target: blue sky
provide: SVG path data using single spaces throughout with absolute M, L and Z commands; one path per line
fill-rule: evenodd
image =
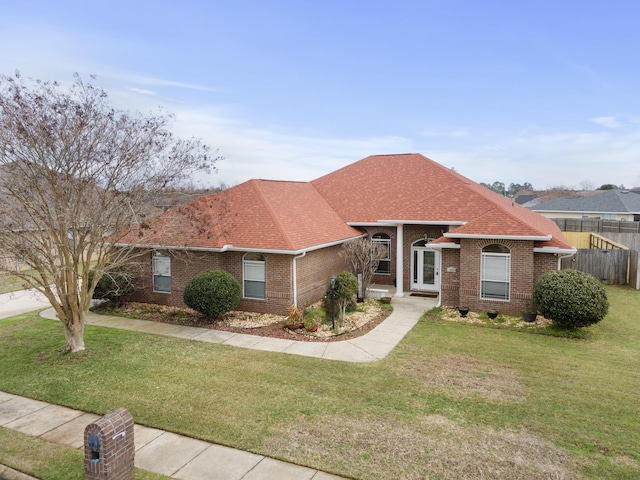
M 201 179 L 205 182 L 235 184 L 253 178 L 308 181 L 372 154 L 418 152 L 479 182 L 530 183 L 537 188 L 610 184 L 640 187 L 640 30 L 640 1 L 457 0 L 371 1 L 358 0 L 100 1 L 0 1 L 0 73 L 11 74 L 19 69 L 24 76 L 70 83 L 75 71 L 87 79 L 93 73 L 118 108 L 150 111 L 160 107 L 176 115 L 175 131 L 181 135 L 201 137 L 225 157 L 216 176 Z

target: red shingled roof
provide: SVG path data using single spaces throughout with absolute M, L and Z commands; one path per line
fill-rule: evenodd
M 538 246 L 550 246 L 562 248 L 571 248 L 555 223 L 548 219 L 503 197 L 420 154 L 373 155 L 311 182 L 344 220 L 352 224 L 374 223 L 383 220 L 401 221 L 405 223 L 431 221 L 454 222 L 466 222 L 454 230 L 450 235 L 532 237 L 536 238 L 552 236 L 551 241 L 541 242 Z
M 395 221 L 403 223 L 438 222 L 445 224 L 462 224 L 447 234 L 449 238 L 457 239 L 466 236 L 495 237 L 522 237 L 536 239 L 536 247 L 546 246 L 567 249 L 571 248 L 554 222 L 495 193 L 420 154 L 373 155 L 308 183 L 279 181 L 252 180 L 213 195 L 202 197 L 190 203 L 167 211 L 121 243 L 219 249 L 229 244 L 237 249 L 261 249 L 294 252 L 355 237 L 361 233 L 348 225 L 369 224 L 385 221 Z M 453 240 L 442 238 L 437 242 L 449 242 Z
M 139 234 L 121 242 L 148 245 L 162 245 L 180 247 L 219 249 L 229 245 L 237 249 L 254 249 L 279 250 L 292 252 L 360 236 L 360 231 L 347 225 L 309 183 L 260 180 L 251 180 L 216 194 L 201 197 L 194 201 L 166 212 L 139 230 Z

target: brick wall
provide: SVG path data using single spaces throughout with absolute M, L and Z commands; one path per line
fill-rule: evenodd
M 403 230 L 403 282 L 405 291 L 410 290 L 411 247 L 414 242 L 426 238 L 437 238 L 442 236 L 442 231 L 448 227 L 442 226 L 406 225 Z M 373 283 L 384 285 L 395 285 L 397 266 L 396 258 L 397 238 L 397 229 L 394 227 L 367 227 L 362 229 L 369 233 L 370 238 L 377 233 L 385 233 L 389 235 L 391 239 L 391 274 L 378 274 L 373 276 Z
M 151 252 L 144 252 L 133 262 L 129 266 L 134 271 L 136 290 L 129 296 L 127 300 L 148 303 L 185 307 L 183 300 L 184 286 L 199 272 L 212 269 L 222 269 L 231 273 L 243 286 L 243 252 L 188 252 L 171 250 L 171 293 L 153 292 L 152 256 Z M 292 302 L 291 291 L 291 269 L 292 259 L 291 255 L 264 254 L 265 262 L 265 284 L 266 288 L 265 299 L 257 299 L 241 298 L 237 308 L 241 310 L 268 313 L 284 314 Z
M 543 253 L 534 253 L 534 282 L 541 275 L 545 273 L 550 271 L 554 271 L 558 269 L 558 258 L 556 255 Z
M 140 251 L 140 256 L 128 265 L 134 273 L 136 289 L 127 299 L 132 301 L 184 307 L 183 296 L 185 284 L 201 271 L 212 269 L 222 269 L 231 273 L 243 286 L 243 252 L 188 252 L 171 250 L 171 293 L 153 292 L 152 255 L 151 251 Z M 237 308 L 240 310 L 264 313 L 286 314 L 288 308 L 293 302 L 292 281 L 293 256 L 278 254 L 263 254 L 265 261 L 265 299 L 241 298 Z M 345 267 L 343 259 L 339 255 L 340 245 L 311 252 L 297 260 L 298 305 L 304 307 L 320 300 L 323 296 L 331 275 L 340 273 Z
M 458 304 L 468 306 L 475 310 L 483 311 L 494 309 L 506 313 L 519 313 L 522 309 L 531 307 L 533 285 L 535 277 L 533 246 L 533 241 L 518 241 L 475 239 L 462 239 L 461 244 L 459 278 L 460 286 Z M 480 272 L 482 247 L 494 243 L 501 244 L 510 249 L 511 259 L 510 300 L 506 301 L 480 299 Z M 546 261 L 539 260 L 546 265 Z
M 441 250 L 442 254 L 441 261 L 442 265 L 441 272 L 441 304 L 446 307 L 454 307 L 460 305 L 460 249 L 455 249 L 445 248 Z
M 297 260 L 297 282 L 298 306 L 304 308 L 320 300 L 324 295 L 329 284 L 331 275 L 336 275 L 345 270 L 346 266 L 343 259 L 339 254 L 342 246 L 338 245 L 329 248 L 308 252 L 306 256 Z
M 393 285 L 396 277 L 396 227 L 379 227 L 374 227 L 361 228 L 362 230 L 368 232 L 370 238 L 379 233 L 383 233 L 390 236 L 391 247 L 390 250 L 390 274 L 374 274 L 372 278 L 372 283 L 384 285 Z
M 543 273 L 557 269 L 557 257 L 551 254 L 533 253 L 533 241 L 524 241 L 461 239 L 461 249 L 441 249 L 441 302 L 443 306 L 453 307 L 464 304 L 475 310 L 484 311 L 492 309 L 507 313 L 518 313 L 525 308 L 531 308 L 533 284 L 536 278 Z M 243 252 L 228 252 L 220 253 L 171 251 L 172 293 L 153 292 L 152 277 L 151 252 L 146 251 L 130 266 L 136 277 L 136 290 L 130 296 L 128 300 L 177 306 L 185 306 L 182 299 L 185 284 L 201 271 L 211 269 L 223 269 L 234 275 L 242 285 L 243 276 L 242 265 Z M 311 252 L 297 260 L 297 280 L 298 306 L 305 307 L 321 299 L 325 292 L 330 276 L 338 273 L 346 268 L 343 259 L 339 256 L 340 245 Z M 266 296 L 264 300 L 242 298 L 237 309 L 265 313 L 286 314 L 287 307 L 292 304 L 293 260 L 292 255 L 264 254 L 266 275 Z M 482 247 L 492 243 L 499 243 L 509 248 L 511 253 L 511 271 L 510 302 L 480 299 L 480 269 Z M 403 235 L 404 291 L 410 291 L 411 244 L 423 238 L 437 238 L 442 234 L 441 226 L 405 226 Z M 369 228 L 369 234 L 383 232 L 390 235 L 392 248 L 391 275 L 374 275 L 374 283 L 392 285 L 395 279 L 396 263 L 395 249 L 396 229 L 388 227 Z

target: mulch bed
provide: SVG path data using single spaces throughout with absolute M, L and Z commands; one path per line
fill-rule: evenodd
M 307 332 L 304 328 L 293 331 L 284 327 L 286 317 L 274 315 L 264 315 L 246 312 L 230 312 L 226 314 L 219 320 L 212 322 L 202 315 L 190 309 L 132 302 L 119 305 L 107 303 L 93 307 L 92 311 L 99 314 L 119 316 L 179 325 L 189 326 L 238 333 L 255 335 L 267 337 L 310 342 L 327 342 L 347 340 L 361 336 L 372 330 L 391 314 L 390 310 L 379 306 L 379 302 L 368 301 L 367 310 L 367 318 L 358 322 L 357 326 L 338 333 L 330 332 L 331 325 L 321 325 L 321 331 L 315 333 Z M 341 322 L 336 317 L 336 326 Z M 357 315 L 358 311 L 352 314 Z

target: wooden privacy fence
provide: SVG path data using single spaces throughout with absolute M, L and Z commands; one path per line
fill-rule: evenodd
M 573 268 L 591 274 L 607 283 L 616 284 L 627 284 L 640 291 L 640 233 L 618 232 L 605 232 L 606 237 L 596 233 L 582 233 L 574 231 L 570 231 L 565 234 L 570 243 L 578 247 L 578 252 L 574 257 L 562 260 L 561 268 Z M 635 228 L 640 222 L 617 222 L 597 220 L 557 219 L 578 222 L 602 223 L 606 222 L 619 224 L 620 229 L 627 227 Z
M 563 232 L 604 232 L 627 233 L 640 233 L 640 222 L 632 221 L 602 220 L 603 219 L 589 218 L 580 219 L 574 218 L 552 218 L 551 220 L 555 222 Z
M 629 275 L 629 285 L 630 285 L 637 290 L 640 290 L 640 253 L 636 250 L 630 250 Z
M 628 284 L 628 277 L 630 254 L 630 250 L 626 249 L 599 249 L 591 248 L 589 249 L 578 249 L 576 255 L 562 260 L 562 269 L 571 268 L 588 273 L 607 284 Z

